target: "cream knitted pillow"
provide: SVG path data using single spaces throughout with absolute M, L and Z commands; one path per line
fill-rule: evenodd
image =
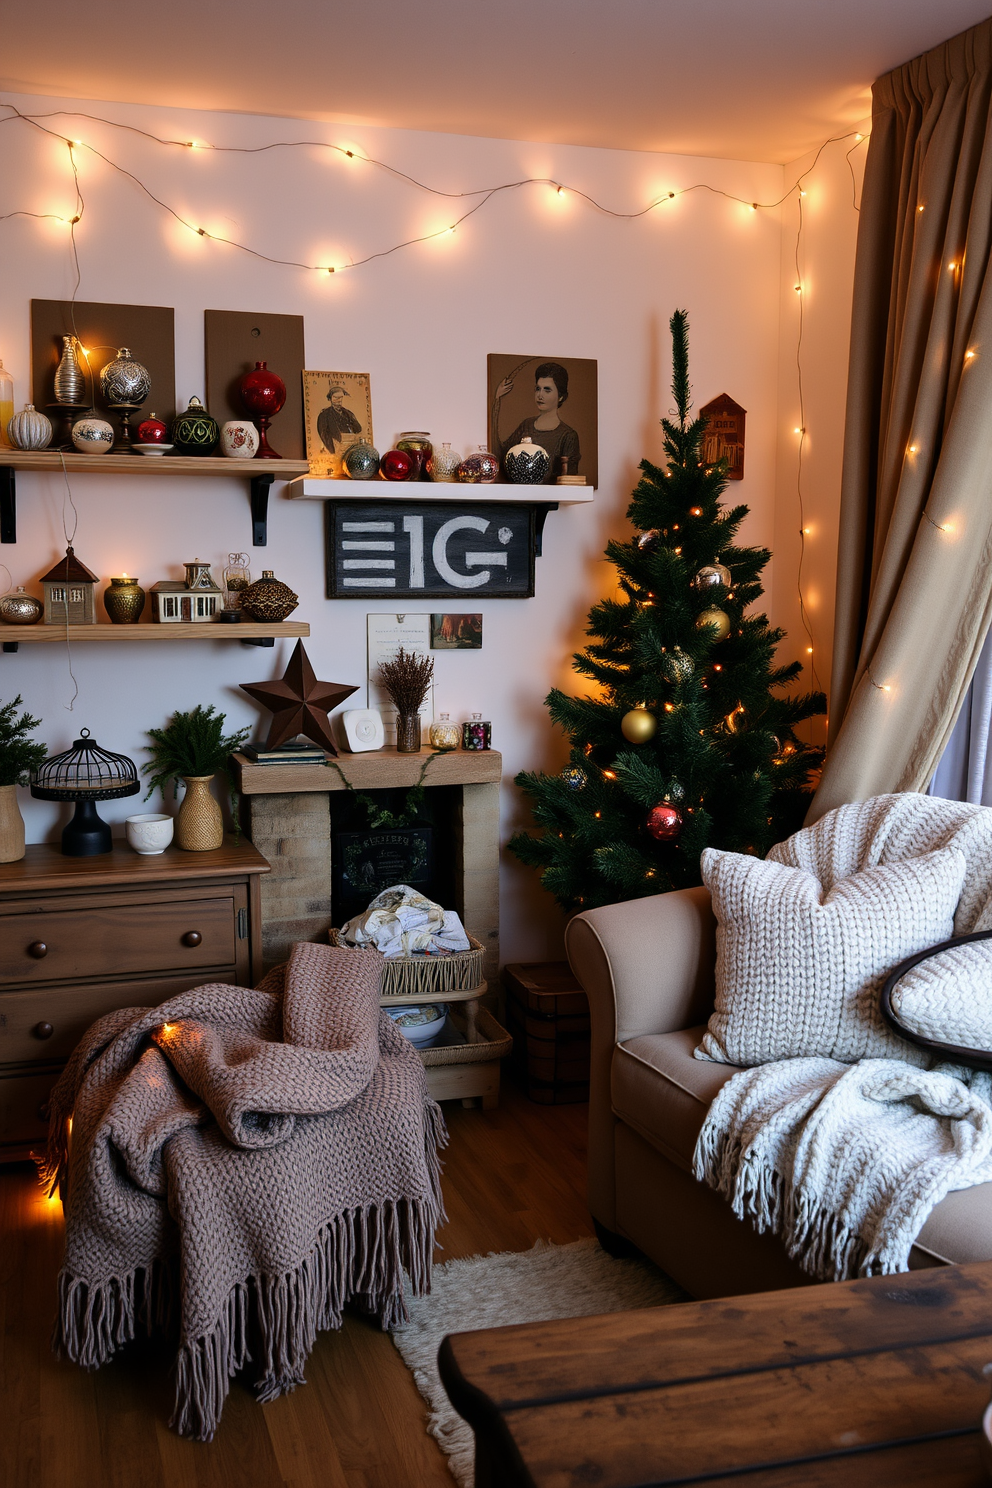
M 984 1052 L 992 1051 L 992 941 L 979 941 L 953 947 L 921 963 L 901 978 L 892 991 L 892 1010 L 902 1024 L 915 1033 L 938 1042 Z
M 706 849 L 700 863 L 717 919 L 716 1005 L 695 1057 L 749 1067 L 785 1058 L 812 1056 L 852 1062 L 868 1057 L 897 1057 L 925 1067 L 930 1057 L 891 1032 L 880 1017 L 879 990 L 887 974 L 903 959 L 950 936 L 967 864 L 960 850 L 947 848 L 883 867 L 873 867 L 841 880 L 825 895 L 818 880 L 804 870 L 729 852 Z

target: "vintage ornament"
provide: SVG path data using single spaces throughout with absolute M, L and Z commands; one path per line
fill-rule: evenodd
M 669 785 L 665 797 L 665 803 L 673 802 L 677 804 L 682 802 L 685 798 L 685 790 L 681 783 L 676 780 L 672 780 Z
M 640 551 L 649 553 L 656 551 L 660 544 L 661 540 L 661 533 L 659 529 L 651 529 L 640 534 L 636 541 L 636 545 Z
M 263 570 L 262 577 L 241 591 L 241 608 L 250 619 L 264 623 L 281 622 L 298 607 L 299 597 L 284 583 L 276 579 L 273 571 Z
M 380 456 L 374 446 L 365 439 L 360 440 L 349 447 L 343 457 L 343 463 L 349 478 L 355 480 L 373 480 L 378 476 L 380 468 Z
M 651 808 L 646 821 L 647 831 L 658 841 L 668 842 L 676 840 L 680 832 L 683 820 L 679 811 L 671 803 L 663 802 Z
M 429 741 L 432 749 L 439 750 L 450 750 L 457 749 L 461 740 L 461 730 L 458 724 L 451 721 L 449 712 L 440 712 L 439 717 L 432 722 L 429 731 Z
M 540 484 L 544 482 L 550 467 L 550 457 L 545 448 L 526 435 L 518 443 L 508 450 L 504 458 L 504 467 L 508 478 L 511 482 L 519 484 Z
M 499 459 L 483 445 L 479 445 L 476 450 L 462 461 L 457 470 L 457 477 L 460 482 L 472 484 L 492 484 L 497 480 L 499 473 Z
M 727 716 L 725 720 L 725 727 L 730 734 L 737 734 L 743 732 L 747 724 L 747 712 L 739 701 L 736 706 Z
M 255 369 L 242 377 L 239 386 L 241 401 L 246 409 L 257 421 L 259 436 L 258 457 L 262 459 L 277 459 L 282 457 L 268 444 L 267 431 L 272 418 L 280 412 L 286 402 L 287 392 L 284 381 L 275 373 L 269 370 L 265 361 L 255 363 Z
M 644 743 L 649 741 L 656 732 L 657 721 L 654 715 L 644 707 L 638 707 L 627 712 L 621 721 L 621 731 L 627 740 L 634 743 Z
M 436 446 L 428 462 L 427 467 L 431 480 L 435 482 L 451 483 L 458 481 L 457 472 L 462 458 L 452 449 L 449 442 L 443 442 L 439 450 Z
M 577 792 L 585 788 L 588 780 L 587 773 L 580 767 L 571 765 L 564 768 L 560 774 L 560 778 L 570 791 Z
M 7 434 L 11 443 L 15 448 L 26 451 L 36 451 L 46 449 L 53 438 L 53 426 L 48 417 L 35 409 L 33 404 L 28 403 L 20 413 L 13 415 L 7 424 Z
M 219 428 L 217 422 L 206 410 L 197 396 L 190 397 L 186 410 L 175 419 L 172 431 L 173 441 L 178 455 L 195 456 L 209 456 L 219 441 Z
M 677 645 L 671 652 L 665 651 L 662 666 L 663 675 L 670 681 L 679 682 L 688 680 L 694 672 L 694 663 L 692 657 L 682 651 Z
M 104 592 L 103 599 L 105 608 L 112 624 L 137 624 L 145 604 L 146 597 L 145 592 L 140 586 L 137 578 L 124 575 L 119 577 L 111 577 L 110 586 Z
M 119 348 L 116 356 L 103 367 L 100 374 L 100 382 L 103 399 L 108 406 L 135 408 L 141 405 L 149 395 L 151 387 L 151 377 L 146 367 L 133 358 L 128 347 Z
M 730 570 L 724 565 L 718 563 L 704 566 L 698 570 L 691 582 L 693 588 L 699 592 L 706 592 L 721 586 L 729 589 L 732 582 L 732 576 Z
M 393 448 L 386 451 L 380 459 L 379 472 L 384 479 L 395 482 L 413 480 L 417 478 L 417 462 L 413 455 L 406 451 Z
M 157 418 L 154 411 L 140 423 L 137 428 L 138 443 L 159 445 L 165 443 L 168 439 L 168 428 L 165 422 Z
M 725 639 L 730 634 L 731 623 L 727 613 L 713 605 L 700 613 L 697 617 L 695 623 L 697 629 L 702 629 L 707 626 L 715 627 L 716 632 L 715 640 L 719 642 Z
M 413 458 L 416 468 L 415 473 L 410 479 L 426 480 L 430 478 L 427 469 L 428 463 L 434 453 L 429 431 L 407 431 L 399 435 L 395 448 L 408 454 Z
M 229 458 L 253 459 L 259 451 L 260 437 L 255 425 L 247 420 L 229 420 L 222 425 L 220 431 L 220 444 L 222 456 Z
M 8 625 L 26 625 L 36 623 L 42 615 L 43 607 L 40 601 L 26 592 L 23 586 L 18 586 L 15 592 L 0 596 L 0 623 Z
M 114 443 L 115 435 L 113 427 L 107 420 L 94 416 L 79 418 L 72 426 L 71 432 L 72 442 L 76 450 L 82 453 L 103 454 L 109 453 Z

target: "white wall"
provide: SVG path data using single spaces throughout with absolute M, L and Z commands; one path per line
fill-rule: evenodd
M 779 367 L 780 213 L 751 211 L 711 191 L 696 191 L 636 223 L 619 221 L 541 186 L 497 196 L 454 235 L 333 276 L 275 267 L 203 240 L 178 226 L 137 188 L 84 150 L 78 152 L 86 211 L 79 229 L 82 299 L 175 306 L 178 399 L 202 392 L 204 307 L 304 314 L 308 365 L 370 371 L 376 436 L 381 449 L 399 429 L 423 427 L 462 450 L 485 438 L 487 352 L 596 357 L 600 381 L 600 487 L 594 503 L 550 515 L 533 600 L 484 603 L 484 651 L 437 657 L 436 703 L 459 718 L 481 708 L 505 761 L 505 835 L 526 817 L 511 777 L 521 768 L 557 768 L 565 753 L 541 703 L 551 684 L 573 687 L 568 658 L 582 640 L 587 609 L 613 582 L 602 554 L 607 537 L 627 532 L 624 511 L 641 456 L 660 456 L 659 416 L 671 408 L 668 318 L 676 306 L 690 311 L 693 385 L 698 403 L 726 390 L 748 409 L 747 476 L 732 494 L 753 507 L 744 541 L 773 545 Z M 450 222 L 451 204 L 372 168 L 311 150 L 235 156 L 172 149 L 81 119 L 49 122 L 111 155 L 193 219 L 279 257 L 344 261 Z M 621 210 L 640 207 L 661 191 L 702 182 L 748 200 L 775 201 L 783 188 L 781 167 L 677 157 L 89 103 L 78 107 L 172 137 L 246 146 L 282 139 L 324 139 L 354 146 L 453 192 L 536 174 L 562 180 Z M 16 693 L 45 721 L 39 734 L 54 753 L 87 725 L 102 744 L 142 760 L 143 731 L 179 708 L 215 702 L 236 725 L 260 716 L 236 684 L 282 673 L 291 646 L 283 641 L 272 653 L 226 644 L 74 647 L 71 661 L 80 692 L 73 708 L 67 653 L 53 644 L 0 656 L 0 699 Z M 248 497 L 239 481 L 75 476 L 70 485 L 79 516 L 76 552 L 102 578 L 126 570 L 146 583 L 181 575 L 181 562 L 195 555 L 221 565 L 228 551 L 248 546 Z M 382 604 L 323 599 L 322 506 L 272 498 L 268 548 L 252 552 L 253 571 L 270 566 L 302 596 L 297 617 L 311 622 L 308 652 L 321 678 L 365 683 L 365 612 Z M 73 279 L 64 224 L 15 217 L 1 223 L 0 355 L 14 375 L 17 406 L 28 396 L 30 298 L 69 296 Z M 22 123 L 4 125 L 1 207 L 73 215 L 66 148 Z M 63 550 L 61 478 L 21 475 L 18 481 L 18 545 L 0 549 L 14 579 L 31 587 Z M 503 959 L 544 958 L 560 954 L 561 917 L 532 875 L 507 856 L 503 876 Z M 53 838 L 66 812 L 21 793 L 29 840 Z M 73 106 L 57 100 L 14 98 L 19 108 L 44 112 Z M 114 822 L 136 808 L 126 800 L 101 809 Z

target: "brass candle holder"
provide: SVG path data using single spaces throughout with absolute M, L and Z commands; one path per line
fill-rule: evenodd
M 110 585 L 105 591 L 103 597 L 104 605 L 111 622 L 115 624 L 137 624 L 145 605 L 146 593 L 139 585 L 137 578 L 124 576 L 111 578 Z

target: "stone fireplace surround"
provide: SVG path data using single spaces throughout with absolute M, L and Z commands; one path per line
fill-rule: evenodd
M 242 824 L 251 841 L 272 866 L 261 882 L 263 956 L 267 967 L 283 960 L 296 940 L 322 941 L 336 920 L 331 895 L 331 795 L 347 788 L 336 770 L 322 765 L 255 765 L 242 755 L 234 754 L 235 780 L 240 792 Z M 437 834 L 436 852 L 451 855 L 455 909 L 461 916 L 467 931 L 486 947 L 485 972 L 491 991 L 499 984 L 499 910 L 498 906 L 500 753 L 457 751 L 432 759 L 423 782 L 426 791 L 443 791 L 449 802 L 448 831 Z M 338 762 L 349 782 L 359 790 L 407 788 L 417 785 L 426 754 L 398 754 L 393 746 L 378 751 L 354 755 L 342 754 Z

